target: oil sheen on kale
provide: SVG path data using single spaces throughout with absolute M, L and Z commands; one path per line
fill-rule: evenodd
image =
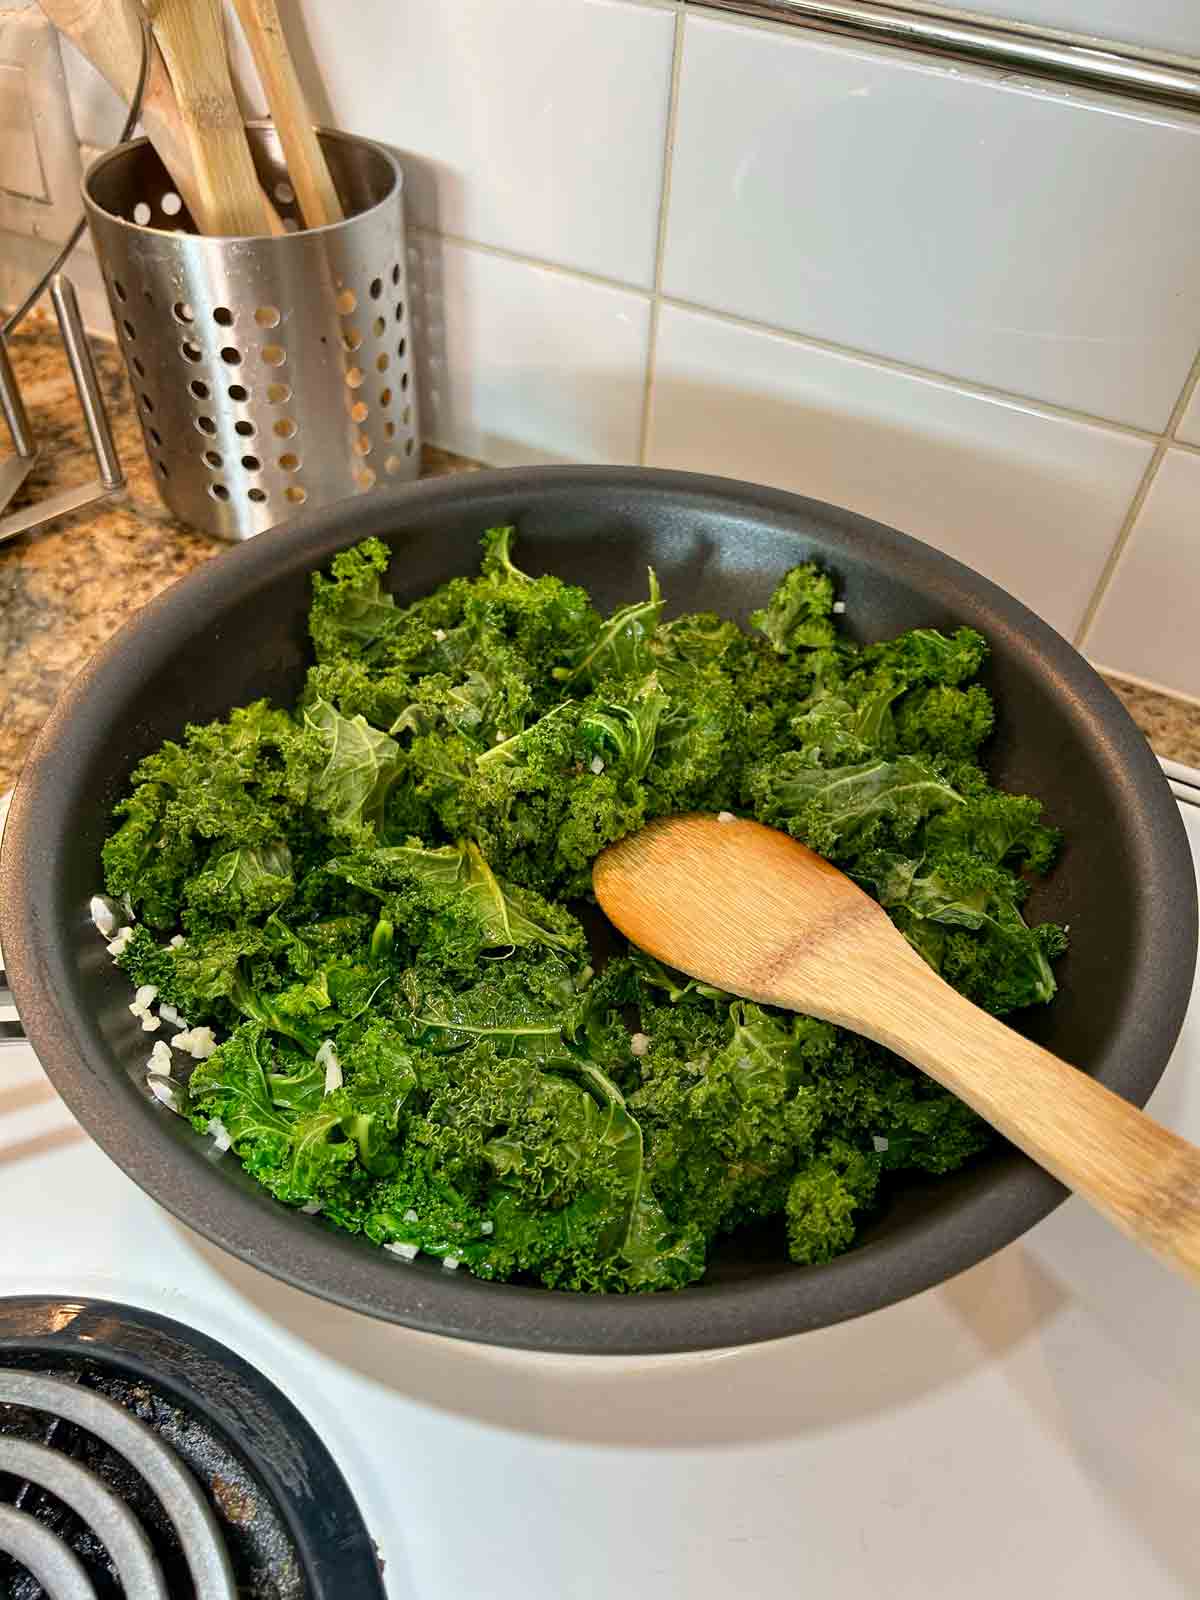
M 1022 917 L 1028 881 L 1051 865 L 1059 842 L 1035 799 L 996 791 L 980 762 L 994 710 L 977 677 L 988 648 L 977 632 L 918 630 L 862 647 L 837 632 L 834 577 L 809 564 L 790 571 L 747 630 L 712 613 L 668 618 L 653 571 L 645 595 L 603 618 L 582 589 L 516 565 L 512 528 L 487 532 L 480 571 L 404 607 L 386 589 L 387 547 L 367 540 L 314 576 L 310 628 L 315 658 L 295 708 L 253 703 L 165 745 L 138 765 L 103 853 L 106 889 L 134 912 L 118 961 L 141 991 L 222 1042 L 194 1067 L 178 1046 L 171 1098 L 279 1200 L 411 1258 L 420 1251 L 485 1278 L 588 1291 L 667 1290 L 699 1280 L 714 1242 L 733 1230 L 771 1218 L 794 1263 L 822 1263 L 846 1250 L 899 1173 L 946 1174 L 985 1149 L 990 1133 L 962 1103 L 880 1048 L 825 1023 L 735 1000 L 628 950 L 594 973 L 583 925 L 593 860 L 604 847 L 656 815 L 729 810 L 786 830 L 840 866 L 877 899 L 925 960 L 970 999 L 996 1013 L 1051 1000 L 1063 930 Z

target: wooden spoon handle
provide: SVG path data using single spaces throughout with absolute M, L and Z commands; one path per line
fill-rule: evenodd
M 39 0 L 43 13 L 83 54 L 128 104 L 133 100 L 140 71 L 142 44 L 142 22 L 135 0 Z M 196 216 L 199 202 L 192 159 L 167 71 L 157 44 L 152 42 L 141 112 L 145 129 L 190 212 Z
M 219 0 L 156 0 L 147 7 L 172 81 L 195 172 L 200 210 L 194 216 L 202 232 L 228 236 L 262 235 L 272 231 L 270 208 L 260 187 L 229 72 Z
M 236 9 L 261 80 L 305 224 L 309 228 L 324 226 L 343 219 L 343 211 L 313 124 L 285 37 L 275 0 L 235 0 Z
M 1128 1235 L 1157 1254 L 1167 1264 L 1200 1283 L 1200 1149 L 1165 1128 L 1084 1073 L 1036 1045 L 958 995 L 913 954 L 922 975 L 910 971 L 875 1013 L 888 1020 L 851 1024 L 920 1067 L 970 1105 L 1032 1159 L 1086 1199 Z

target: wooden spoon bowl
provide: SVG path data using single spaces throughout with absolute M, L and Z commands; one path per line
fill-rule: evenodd
M 812 1015 L 869 1037 L 919 1067 L 962 1099 L 1024 1152 L 1172 1267 L 1200 1281 L 1200 1152 L 1103 1086 L 964 999 L 927 965 L 876 903 L 841 872 L 793 838 L 753 821 L 691 815 L 659 820 L 605 850 L 592 869 L 597 901 L 629 940 L 672 967 L 736 995 Z

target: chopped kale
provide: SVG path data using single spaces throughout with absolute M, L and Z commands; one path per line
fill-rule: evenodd
M 511 527 L 487 532 L 480 572 L 403 606 L 387 590 L 388 549 L 368 539 L 315 576 L 310 625 L 315 661 L 293 711 L 257 702 L 165 745 L 136 768 L 102 855 L 107 891 L 127 902 L 136 924 L 117 959 L 136 986 L 223 1041 L 191 1070 L 183 1105 L 198 1129 L 221 1126 L 246 1169 L 278 1199 L 409 1255 L 419 1250 L 487 1278 L 590 1291 L 668 1290 L 697 1280 L 718 1237 L 752 1220 L 779 1218 L 795 1263 L 821 1263 L 847 1249 L 897 1173 L 948 1173 L 986 1147 L 990 1132 L 962 1103 L 886 1051 L 826 1023 L 737 1000 L 632 950 L 593 974 L 579 911 L 597 853 L 650 818 L 691 809 L 736 810 L 788 831 L 839 865 L 878 900 L 923 958 L 972 1000 L 997 1013 L 1052 999 L 1063 930 L 1027 924 L 1021 911 L 1031 876 L 1050 868 L 1060 842 L 1035 799 L 995 791 L 979 761 L 994 715 L 979 675 L 988 647 L 975 631 L 918 629 L 864 648 L 837 634 L 834 576 L 808 563 L 789 572 L 746 631 L 712 614 L 667 618 L 656 574 L 640 597 L 602 618 L 580 588 L 517 567 Z

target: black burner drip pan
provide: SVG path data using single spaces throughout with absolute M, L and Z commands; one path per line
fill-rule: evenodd
M 78 1403 L 60 1391 L 72 1410 L 103 1416 L 130 1439 L 114 1448 L 89 1427 L 24 1403 L 0 1403 L 0 1460 L 6 1443 L 46 1481 L 59 1469 L 58 1494 L 0 1466 L 0 1596 L 5 1600 L 56 1600 L 56 1580 L 41 1584 L 27 1565 L 2 1552 L 24 1538 L 48 1551 L 46 1570 L 86 1579 L 98 1600 L 144 1600 L 122 1586 L 119 1560 L 68 1500 L 80 1503 L 81 1486 L 103 1503 L 105 1485 L 141 1524 L 128 1537 L 159 1572 L 169 1600 L 212 1600 L 210 1593 L 199 1593 L 192 1574 L 200 1569 L 192 1533 L 206 1531 L 237 1600 L 385 1600 L 378 1556 L 346 1481 L 309 1423 L 275 1385 L 225 1346 L 177 1322 L 128 1305 L 55 1296 L 0 1298 L 0 1388 L 46 1399 L 40 1379 L 58 1380 L 78 1393 Z M 162 1445 L 186 1469 L 175 1497 L 147 1484 Z M 120 1408 L 124 1419 L 102 1405 L 104 1400 Z M 35 1447 L 49 1447 L 63 1467 Z M 66 1583 L 62 1593 L 87 1593 Z

